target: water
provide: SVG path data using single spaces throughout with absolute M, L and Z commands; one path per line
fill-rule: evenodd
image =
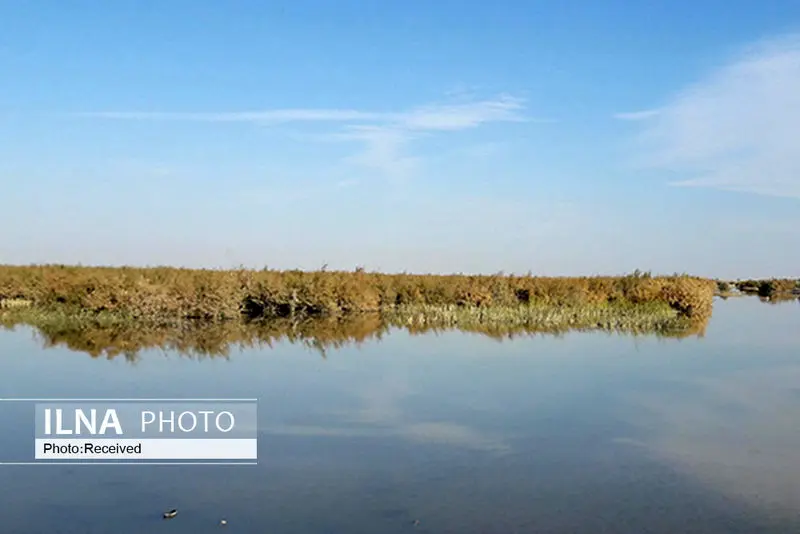
M 800 528 L 800 311 L 797 301 L 771 306 L 750 297 L 718 302 L 704 337 L 678 340 L 585 333 L 496 341 L 479 335 L 454 332 L 413 336 L 397 330 L 379 340 L 328 351 L 325 358 L 304 346 L 283 342 L 269 348 L 234 351 L 229 358 L 193 360 L 173 352 L 147 351 L 137 360 L 96 358 L 62 347 L 44 348 L 28 329 L 0 333 L 0 397 L 259 397 L 259 466 L 0 466 L 0 531 L 12 533 L 135 533 L 270 532 L 278 534 L 335 533 L 716 533 L 797 532 Z M 4 456 L 20 445 L 15 430 L 32 424 L 6 405 L 3 412 L 0 448 Z M 160 513 L 175 507 L 180 513 L 166 522 Z

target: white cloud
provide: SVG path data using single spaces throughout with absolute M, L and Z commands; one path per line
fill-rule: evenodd
M 713 188 L 775 196 L 800 198 L 800 152 L 797 148 L 797 126 L 800 122 L 800 35 L 792 35 L 751 45 L 742 55 L 678 94 L 667 105 L 655 110 L 633 113 L 617 114 L 616 118 L 640 121 L 642 125 L 641 138 L 644 165 L 680 173 L 686 177 L 672 185 Z
M 362 150 L 345 161 L 393 178 L 402 178 L 410 175 L 419 167 L 420 159 L 408 154 L 408 145 L 422 136 L 436 133 L 453 132 L 475 128 L 487 123 L 533 121 L 521 115 L 525 105 L 521 99 L 506 95 L 501 95 L 491 99 L 463 101 L 455 103 L 440 103 L 416 107 L 402 112 L 377 112 L 346 109 L 283 109 L 242 112 L 184 113 L 162 112 L 102 112 L 84 113 L 79 116 L 112 120 L 230 122 L 252 123 L 266 126 L 296 122 L 339 123 L 339 130 L 324 137 L 329 140 L 344 142 L 357 142 L 363 145 Z

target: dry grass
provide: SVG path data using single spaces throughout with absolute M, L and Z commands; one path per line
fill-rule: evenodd
M 637 272 L 630 276 L 557 278 L 492 275 L 475 276 L 457 275 L 425 275 L 369 273 L 359 269 L 354 272 L 247 270 L 194 270 L 164 267 L 152 268 L 115 268 L 42 265 L 38 266 L 0 266 L 0 301 L 16 300 L 30 302 L 34 307 L 117 313 L 131 318 L 155 320 L 175 318 L 213 320 L 238 318 L 242 315 L 253 317 L 317 316 L 389 310 L 404 306 L 502 308 L 538 306 L 583 308 L 623 303 L 635 305 L 662 302 L 684 316 L 701 320 L 711 315 L 715 282 L 688 276 L 655 277 Z
M 5 299 L 0 299 L 0 309 L 8 309 L 24 307 L 28 307 L 32 306 L 32 302 L 28 300 L 24 299 L 14 298 L 7 298 Z

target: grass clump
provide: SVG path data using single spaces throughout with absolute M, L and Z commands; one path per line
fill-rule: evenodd
M 785 295 L 800 294 L 800 280 L 792 279 L 783 279 L 774 278 L 770 279 L 749 279 L 736 282 L 735 286 L 740 291 L 744 293 L 766 297 L 770 297 L 780 295 Z

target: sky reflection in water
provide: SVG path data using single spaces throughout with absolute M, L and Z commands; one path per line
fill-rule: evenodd
M 212 532 L 224 516 L 233 532 L 459 532 L 706 532 L 784 532 L 800 526 L 800 333 L 800 307 L 795 301 L 771 307 L 748 297 L 719 302 L 704 337 L 679 340 L 580 333 L 497 342 L 483 336 L 455 332 L 417 337 L 397 330 L 378 341 L 329 351 L 326 358 L 302 345 L 282 343 L 270 348 L 233 350 L 228 358 L 196 360 L 152 349 L 132 364 L 122 359 L 95 358 L 60 347 L 44 350 L 28 329 L 0 333 L 1 397 L 259 397 L 260 438 L 258 467 L 22 467 L 0 466 L 0 482 L 6 490 L 0 502 L 0 513 L 7 532 Z M 0 418 L 5 425 L 30 425 L 22 411 L 6 408 Z M 12 453 L 21 441 L 8 430 L 0 436 L 2 450 Z M 175 520 L 163 522 L 159 513 L 174 506 L 181 511 Z

